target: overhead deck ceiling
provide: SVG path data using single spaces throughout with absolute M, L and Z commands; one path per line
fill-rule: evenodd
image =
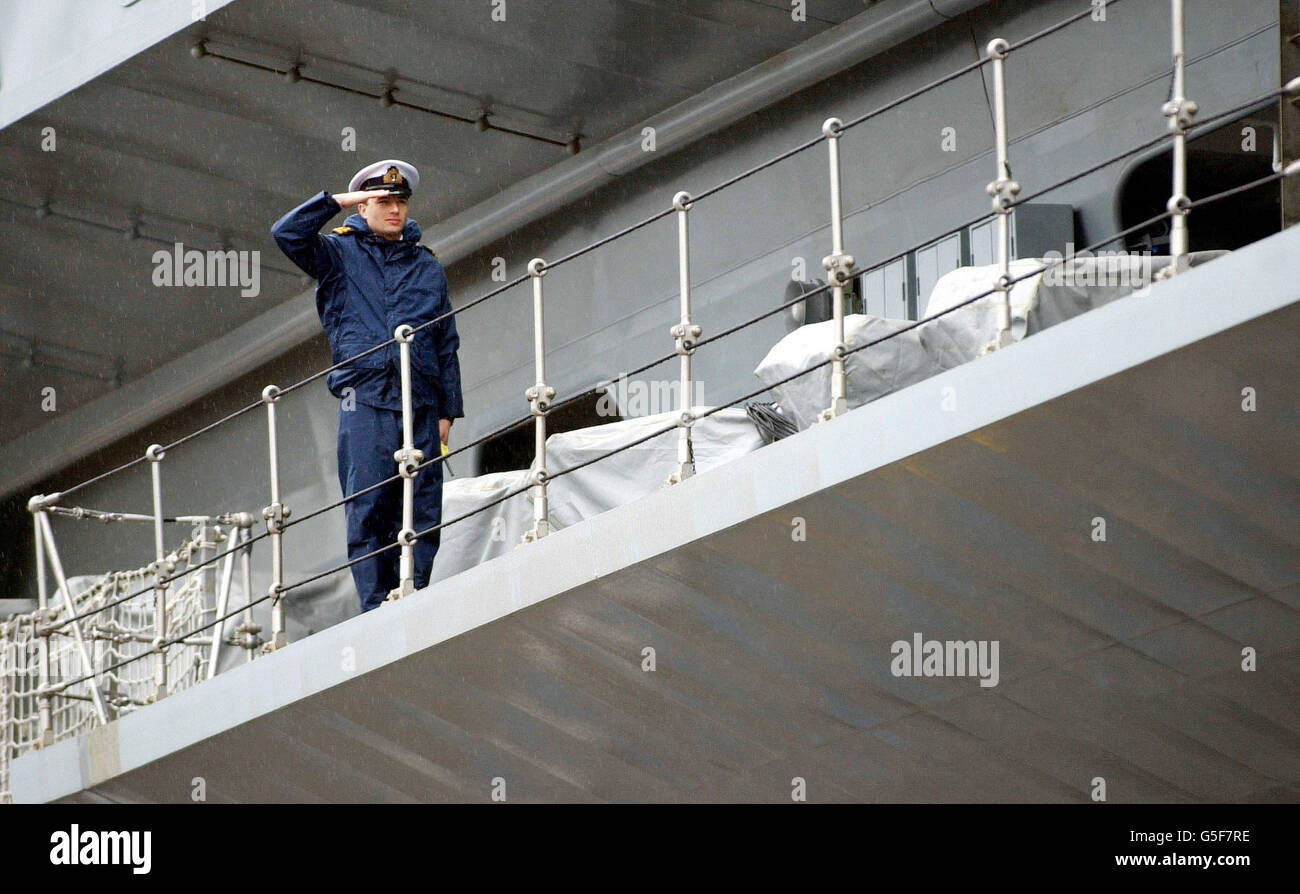
M 1148 297 L 1123 299 L 641 500 L 600 515 L 152 705 L 100 730 L 18 759 L 11 775 L 16 800 L 186 801 L 199 774 L 212 801 L 487 801 L 499 776 L 510 800 L 789 800 L 794 777 L 805 780 L 809 800 L 1089 801 L 1100 776 L 1109 801 L 1300 801 L 1300 302 L 1300 287 L 1288 271 L 1300 244 L 1296 227 L 1154 287 Z M 974 678 L 893 676 L 891 644 L 919 633 L 928 639 L 999 641 L 1000 681 L 983 689 Z M 794 517 L 806 520 L 806 541 L 791 537 Z M 655 649 L 656 670 L 642 670 L 645 647 Z M 1097 517 L 1107 520 L 1105 541 L 1093 539 Z M 1245 648 L 1256 653 L 1254 670 L 1242 669 Z M 1243 389 L 1254 391 L 1255 410 L 1243 409 Z
M 269 227 L 280 215 L 318 190 L 342 191 L 352 171 L 376 157 L 402 157 L 418 165 L 422 179 L 412 216 L 446 218 L 569 156 L 563 144 L 576 132 L 587 147 L 864 11 L 863 0 L 823 0 L 809 6 L 807 22 L 792 22 L 788 4 L 774 0 L 566 0 L 508 4 L 506 22 L 492 21 L 492 5 L 475 0 L 431 3 L 420 0 L 315 0 L 309 5 L 289 0 L 238 0 L 0 131 L 0 222 L 6 233 L 0 260 L 0 372 L 8 386 L 0 396 L 0 444 L 48 420 L 36 397 L 44 386 L 54 386 L 63 412 L 110 391 L 116 366 L 127 383 L 302 292 L 308 283 L 269 240 Z M 178 241 L 198 250 L 224 247 L 262 251 L 261 294 L 243 298 L 235 288 L 156 288 L 152 255 Z M 400 106 L 384 107 L 377 98 L 396 75 L 394 99 L 466 119 L 487 108 L 492 124 L 534 135 L 534 139 Z M 219 54 L 283 71 L 299 61 L 303 81 L 215 57 Z M 344 128 L 356 130 L 355 152 L 343 149 Z M 211 55 L 196 59 L 190 47 L 205 38 Z M 48 127 L 54 128 L 56 152 L 41 151 Z M 310 83 L 310 78 L 326 80 L 349 90 Z

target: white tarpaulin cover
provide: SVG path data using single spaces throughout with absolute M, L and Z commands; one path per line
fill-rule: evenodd
M 663 486 L 669 475 L 676 471 L 678 433 L 675 428 L 610 457 L 553 480 L 548 485 L 548 516 L 552 528 L 557 530 L 646 495 Z M 532 504 L 526 491 L 442 530 L 442 543 L 434 563 L 431 580 L 443 579 L 515 548 L 533 524 Z M 671 425 L 678 416 L 674 411 L 551 435 L 547 440 L 547 470 L 551 476 Z M 701 420 L 693 426 L 693 445 L 697 473 L 758 449 L 764 442 L 744 408 L 727 408 Z M 450 521 L 507 493 L 523 488 L 531 469 L 446 481 L 443 488 L 443 521 Z M 696 407 L 697 414 L 711 408 Z
M 1129 294 L 1140 298 L 1149 288 L 1153 276 L 1168 265 L 1170 258 L 1120 254 L 1068 259 L 1047 271 L 1013 284 L 1011 295 L 1011 337 L 1015 341 Z M 919 331 L 921 344 L 946 370 L 975 358 L 997 335 L 997 307 L 1001 296 L 993 293 L 925 324 Z M 932 317 L 994 287 L 1001 271 L 999 265 L 960 268 L 944 275 L 937 282 L 922 316 Z M 1010 265 L 1011 278 L 1019 277 L 1059 259 L 1039 258 L 1013 261 Z M 1192 267 L 1226 254 L 1226 251 L 1195 252 L 1188 256 Z
M 835 341 L 833 320 L 801 326 L 776 344 L 754 371 L 763 384 L 769 386 L 775 399 L 801 430 L 808 428 L 830 404 L 831 363 L 827 363 L 812 372 L 779 386 L 773 383 L 829 358 Z M 937 360 L 922 347 L 918 337 L 919 330 L 915 328 L 845 357 L 847 404 L 850 410 L 890 393 L 943 371 Z M 850 348 L 869 343 L 909 326 L 909 321 L 888 319 L 854 313 L 845 317 L 845 341 Z
M 996 336 L 998 294 L 992 294 L 846 357 L 846 399 L 849 410 L 978 357 Z M 1169 259 L 1120 254 L 1112 256 L 1077 257 L 1014 284 L 1011 293 L 1011 334 L 1014 341 L 1129 294 L 1140 297 Z M 777 343 L 754 371 L 801 430 L 810 426 L 830 403 L 831 363 L 781 385 L 772 384 L 830 357 L 834 342 L 833 321 L 802 326 Z M 932 317 L 994 287 L 1000 272 L 999 265 L 960 268 L 943 275 L 936 284 L 922 317 Z M 910 326 L 909 321 L 858 315 L 845 316 L 845 341 L 851 349 Z M 1042 258 L 1011 261 L 1009 274 L 1014 278 L 1041 268 L 1058 259 Z M 1218 257 L 1227 252 L 1213 251 L 1189 254 L 1192 267 Z
M 431 573 L 431 580 L 440 580 L 473 567 L 518 545 L 522 536 L 532 525 L 531 503 L 525 490 L 488 509 L 441 529 L 441 540 Z M 528 473 L 525 469 L 486 474 L 475 478 L 461 478 L 446 480 L 443 485 L 442 522 L 450 522 L 508 493 L 516 492 L 526 484 Z

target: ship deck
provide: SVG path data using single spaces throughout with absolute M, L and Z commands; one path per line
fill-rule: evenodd
M 90 731 L 14 761 L 14 801 L 189 801 L 195 777 L 203 777 L 208 801 L 486 801 L 503 789 L 509 801 L 788 801 L 798 776 L 810 801 L 1088 801 L 1103 778 L 1108 801 L 1300 801 L 1300 311 L 1300 228 L 1291 229 L 1154 287 L 1148 296 L 1125 298 L 636 502 L 602 514 Z M 894 676 L 891 643 L 923 638 L 999 642 L 998 685 L 967 677 Z M 1243 670 L 1243 650 L 1253 650 L 1255 670 Z M 791 536 L 802 518 L 807 539 Z

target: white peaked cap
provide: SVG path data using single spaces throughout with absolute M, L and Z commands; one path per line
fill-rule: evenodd
M 352 178 L 349 184 L 349 191 L 356 191 L 363 188 L 362 184 L 366 181 L 374 178 L 393 177 L 389 169 L 396 168 L 396 179 L 391 181 L 405 186 L 413 191 L 419 184 L 419 174 L 414 166 L 404 161 L 393 159 L 388 159 L 368 165 L 357 172 Z

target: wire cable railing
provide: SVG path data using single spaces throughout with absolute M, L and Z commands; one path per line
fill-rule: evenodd
M 1162 135 L 1132 147 L 1039 190 L 1012 201 L 1009 207 L 1014 209 L 1167 141 L 1169 135 Z M 696 349 L 720 340 L 789 309 L 811 297 L 832 290 L 832 283 L 814 287 L 796 297 L 746 319 L 713 335 L 698 339 L 695 344 Z M 615 383 L 621 378 L 630 378 L 673 359 L 678 353 L 670 352 L 641 365 L 577 390 L 575 394 L 551 405 L 549 412 L 582 400 L 590 392 Z M 989 211 L 914 244 L 871 265 L 871 269 L 897 261 L 939 240 L 957 234 L 994 216 L 996 212 Z M 525 416 L 510 421 L 449 452 L 426 460 L 415 468 L 422 470 L 496 438 L 526 422 L 529 417 Z M 399 480 L 402 475 L 395 474 L 341 499 L 325 505 L 285 524 L 287 529 Z M 1199 130 L 1288 93 L 1284 87 L 1264 93 L 1204 120 L 1198 125 Z M 670 210 L 645 219 L 622 232 L 628 232 L 670 214 Z M 445 314 L 414 328 L 418 331 L 451 315 Z M 602 243 L 598 241 L 578 251 L 583 252 Z M 522 277 L 506 286 L 522 283 Z M 1111 240 L 1122 238 L 1122 233 Z M 554 267 L 559 261 L 547 265 Z M 570 259 L 572 254 L 560 260 Z
M 997 293 L 998 289 L 988 289 L 872 341 L 844 350 L 845 356 L 875 346 Z M 674 422 L 574 465 L 546 475 L 546 481 L 553 481 L 678 429 L 678 423 Z M 824 367 L 835 359 L 830 357 L 763 387 L 692 415 L 694 423 L 758 396 L 775 387 L 788 383 Z M 286 585 L 279 592 L 285 593 L 325 578 L 398 548 L 402 544 L 394 542 Z M 422 539 L 442 529 L 481 513 L 527 492 L 534 485 L 530 484 L 506 492 L 467 512 L 415 533 L 415 539 Z M 1083 249 L 1090 251 L 1170 217 L 1172 212 L 1166 211 Z M 1014 283 L 1042 274 L 1052 267 L 1065 263 L 1067 259 L 1059 259 L 1012 279 Z M 192 635 L 244 611 L 242 607 L 224 618 L 216 618 L 186 635 Z M 145 656 L 135 656 L 108 667 L 97 674 L 113 671 Z M 69 687 L 88 681 L 96 675 L 92 673 L 65 682 L 60 686 Z M 257 605 L 274 597 L 269 592 L 248 604 Z M 1280 175 L 1272 175 L 1269 180 L 1275 179 Z M 163 644 L 173 644 L 175 640 Z
M 974 294 L 933 313 L 906 324 L 882 336 L 834 353 L 846 356 L 872 348 L 999 293 L 1000 289 L 994 287 Z M 831 356 L 757 389 L 691 415 L 694 423 L 759 396 L 771 389 L 803 377 L 834 362 L 837 357 Z M 546 475 L 546 481 L 553 481 L 633 448 L 677 429 L 680 423 L 674 422 L 573 465 Z M 1284 170 L 1194 201 L 1192 207 L 1202 207 L 1300 173 L 1300 162 L 1293 162 Z M 395 541 L 375 550 L 284 586 L 280 592 L 285 593 L 330 576 L 399 547 L 400 543 Z M 529 484 L 505 493 L 463 514 L 414 533 L 418 540 L 523 494 L 533 485 Z M 1175 213 L 1167 210 L 1086 246 L 1078 253 L 1091 252 L 1170 218 Z M 1012 285 L 1044 274 L 1054 268 L 1070 262 L 1070 258 L 1058 258 L 1010 278 Z M 246 609 L 242 607 L 224 616 L 213 619 L 181 636 L 164 642 L 163 646 L 177 644 L 185 638 L 230 619 Z M 69 687 L 88 681 L 99 673 L 108 673 L 147 656 L 137 655 L 109 666 L 105 669 L 70 680 L 59 685 Z M 269 593 L 249 603 L 254 606 L 274 597 Z
M 47 497 L 34 497 L 29 507 L 37 517 L 42 611 L 46 608 L 40 524 L 49 539 L 47 514 L 65 497 L 147 460 L 153 470 L 157 556 L 152 584 L 76 613 L 47 621 L 42 635 L 48 637 L 70 628 L 80 640 L 79 622 L 154 590 L 162 607 L 168 584 L 242 551 L 245 558 L 252 544 L 268 538 L 272 541 L 272 583 L 266 594 L 256 598 L 246 591 L 246 604 L 175 636 L 157 635 L 152 649 L 66 681 L 42 680 L 43 699 L 60 692 L 69 698 L 87 698 L 69 693 L 70 688 L 110 675 L 133 662 L 158 655 L 164 695 L 166 650 L 265 602 L 272 602 L 273 648 L 284 645 L 283 608 L 287 593 L 400 548 L 402 587 L 389 596 L 396 599 L 411 592 L 411 556 L 415 542 L 532 490 L 535 526 L 524 538 L 525 543 L 549 534 L 546 487 L 551 482 L 675 430 L 679 433 L 677 470 L 667 483 L 676 483 L 695 473 L 691 427 L 700 421 L 830 364 L 832 403 L 820 419 L 828 420 L 846 412 L 844 359 L 985 299 L 999 295 L 999 335 L 991 350 L 1007 345 L 1010 325 L 1009 292 L 1014 285 L 1068 261 L 1065 257 L 1018 276 L 1010 276 L 1007 220 L 1013 209 L 1165 142 L 1185 145 L 1188 135 L 1280 96 L 1300 94 L 1300 79 L 1194 123 L 1195 105 L 1182 96 L 1181 0 L 1172 0 L 1175 8 L 1175 78 L 1164 113 L 1170 120 L 1169 132 L 1114 155 L 1035 192 L 1019 197 L 1020 185 L 1010 178 L 1003 65 L 1009 54 L 1089 16 L 1092 6 L 1016 43 L 993 41 L 984 57 L 849 121 L 827 120 L 820 135 L 736 175 L 694 197 L 679 192 L 670 207 L 549 262 L 534 258 L 526 275 L 505 282 L 460 307 L 420 324 L 399 326 L 394 337 L 281 389 L 269 385 L 258 402 L 245 406 L 164 446 L 155 444 L 143 456 Z M 845 131 L 991 63 L 994 69 L 995 131 L 998 179 L 989 185 L 992 210 L 879 263 L 889 263 L 992 217 L 999 223 L 999 279 L 992 288 L 852 348 L 844 341 L 844 284 L 856 265 L 842 248 L 838 140 Z M 706 338 L 691 320 L 688 223 L 693 204 L 824 141 L 830 153 L 833 252 L 824 262 L 831 281 Z M 676 213 L 679 227 L 681 322 L 672 329 L 676 350 L 559 401 L 545 380 L 542 338 L 543 276 L 552 269 Z M 446 453 L 425 460 L 413 446 L 410 430 L 410 343 L 418 332 L 493 298 L 526 281 L 533 283 L 536 384 L 527 391 L 531 412 Z M 395 474 L 292 520 L 279 497 L 275 402 L 325 375 L 394 344 L 399 348 L 403 398 L 404 443 Z M 165 453 L 261 406 L 267 407 L 273 501 L 262 511 L 268 529 L 238 541 L 235 546 L 170 574 L 162 555 L 160 463 Z M 827 291 L 832 292 L 836 341 L 830 357 L 718 406 L 696 412 L 689 402 L 690 362 L 695 351 Z M 623 378 L 639 374 L 677 357 L 682 365 L 681 413 L 674 423 L 567 468 L 546 471 L 545 420 L 551 413 Z M 417 532 L 411 525 L 412 482 L 417 473 L 517 428 L 531 417 L 536 427 L 537 454 L 526 483 L 464 513 Z M 290 583 L 284 582 L 280 539 L 286 530 L 399 480 L 404 482 L 404 524 L 396 540 L 370 552 Z M 1185 177 L 1186 153 L 1175 151 L 1175 189 L 1167 210 L 1080 250 L 1088 253 L 1167 219 L 1183 231 L 1190 211 L 1295 174 L 1300 169 L 1295 161 L 1267 177 L 1193 201 L 1178 187 Z M 1174 247 L 1168 275 L 1177 275 L 1187 253 L 1185 238 Z
M 1146 141 L 1012 202 L 1011 208 L 1029 202 L 1161 143 L 1169 138 L 1166 134 L 1155 139 Z M 713 335 L 699 339 L 696 343 L 697 348 L 719 340 L 782 312 L 814 296 L 832 290 L 832 284 L 827 283 L 813 288 L 795 298 L 753 316 Z M 614 383 L 621 377 L 630 378 L 676 357 L 673 351 L 632 369 L 621 372 L 616 377 L 603 379 L 589 387 L 580 389 L 573 396 L 552 404 L 546 412 L 550 413 L 583 399 L 588 392 Z M 300 524 L 401 479 L 400 472 L 390 476 L 344 497 L 326 504 L 284 524 L 284 530 Z M 420 463 L 417 468 L 422 470 L 496 438 L 527 421 L 525 417 L 508 422 L 453 450 Z M 995 214 L 991 211 L 965 222 L 959 226 L 928 237 L 874 265 L 879 266 L 905 257 L 918 249 L 984 221 Z M 57 624 L 54 629 L 59 629 L 136 597 L 153 589 L 153 585 L 128 593 L 102 606 L 67 618 Z M 1257 107 L 1259 103 L 1287 93 L 1285 87 L 1264 94 L 1202 121 L 1202 126 L 1238 114 L 1245 109 Z M 1264 185 L 1282 177 L 1285 173 L 1276 173 L 1268 177 L 1229 191 L 1192 202 L 1195 207 Z M 242 543 L 191 567 L 215 563 L 244 547 Z M 1123 237 L 1130 232 L 1125 230 L 1096 245 L 1097 249 Z M 168 449 L 218 424 L 218 422 L 169 445 Z M 250 544 L 270 537 L 269 532 L 262 532 L 251 537 Z M 162 578 L 161 583 L 169 583 L 182 578 L 183 573 Z M 901 331 L 907 331 L 933 319 L 929 318 L 911 324 Z M 1138 226 L 1143 227 L 1167 218 L 1167 213 Z M 348 567 L 370 557 L 366 556 L 339 568 Z M 502 498 L 482 508 L 489 508 L 507 498 Z M 764 388 L 748 397 L 754 397 L 770 389 Z M 486 300 L 495 291 L 477 300 Z M 263 405 L 260 400 L 253 408 Z M 281 392 L 287 393 L 293 385 Z

